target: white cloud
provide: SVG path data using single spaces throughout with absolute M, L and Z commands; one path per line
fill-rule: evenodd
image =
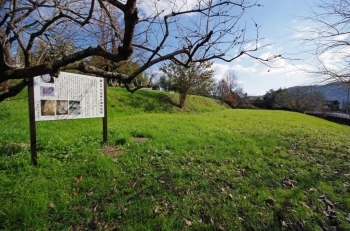
M 230 70 L 231 68 L 230 69 L 230 65 L 229 63 L 221 64 L 223 63 L 218 63 L 214 62 L 212 66 L 212 68 L 215 72 L 214 73 L 214 78 L 217 80 L 219 80 L 223 78 L 226 72 Z
M 298 26 L 298 27 L 294 29 L 298 32 L 294 33 L 292 37 L 297 38 L 295 39 L 310 38 L 310 33 L 311 35 L 312 28 L 308 26 Z
M 273 55 L 269 52 L 265 52 L 267 53 L 263 53 L 263 54 L 258 57 L 262 59 L 267 59 Z
M 303 85 L 310 84 L 311 81 L 305 72 L 301 71 L 305 67 L 303 63 L 294 64 L 285 59 L 277 59 L 273 62 L 268 63 L 268 64 L 277 68 L 271 68 L 254 59 L 248 58 L 243 58 L 239 61 L 236 60 L 231 63 L 224 63 L 214 62 L 213 67 L 215 71 L 215 79 L 219 80 L 224 77 L 225 73 L 228 71 L 234 71 L 236 74 L 239 81 L 243 88 L 243 91 L 248 93 L 250 95 L 263 95 L 270 89 L 275 89 L 294 86 L 297 85 Z M 273 52 L 263 54 L 262 56 L 273 54 Z
M 220 80 L 226 71 L 232 70 L 236 73 L 238 78 L 241 82 L 244 91 L 251 95 L 262 95 L 270 89 L 277 89 L 281 87 L 289 87 L 297 85 L 305 85 L 311 83 L 310 79 L 305 72 L 300 70 L 305 69 L 305 63 L 299 63 L 293 64 L 288 59 L 278 58 L 273 61 L 266 63 L 270 66 L 265 65 L 257 60 L 243 56 L 241 59 L 233 61 L 232 63 L 214 63 L 212 68 L 216 70 L 215 78 Z M 284 47 L 271 47 L 273 48 L 258 56 L 261 58 L 266 58 L 279 53 Z M 268 66 L 274 67 L 272 69 Z
M 255 64 L 252 66 L 248 66 L 248 67 L 240 65 L 241 64 L 237 64 L 233 66 L 232 65 L 232 70 L 237 71 L 235 72 L 246 73 L 250 73 L 248 74 L 256 73 L 257 71 L 256 65 Z
M 307 33 L 303 32 L 299 32 L 297 33 L 296 33 L 292 36 L 295 38 L 305 38 Z
M 333 40 L 338 41 L 345 41 L 349 38 L 349 34 L 344 34 L 336 36 L 333 38 Z
M 329 50 L 325 52 L 318 56 L 319 61 L 325 66 L 325 68 L 332 70 L 339 70 L 343 68 L 343 67 L 348 65 L 348 63 L 346 63 L 348 57 L 350 53 L 350 47 L 341 47 L 335 50 Z M 343 37 L 344 39 L 346 38 L 344 37 Z

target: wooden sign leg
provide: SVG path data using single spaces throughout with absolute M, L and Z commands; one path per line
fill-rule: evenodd
M 28 87 L 28 99 L 29 115 L 30 135 L 31 158 L 32 164 L 36 166 L 37 164 L 37 151 L 36 132 L 35 116 L 34 99 L 34 82 L 33 78 L 29 78 Z

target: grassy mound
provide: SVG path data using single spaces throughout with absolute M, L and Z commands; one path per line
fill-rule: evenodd
M 181 109 L 178 106 L 178 94 L 174 93 L 168 93 L 160 91 L 142 90 L 136 91 L 135 93 L 131 94 L 122 88 L 109 88 L 108 93 L 108 101 L 110 113 L 113 114 L 115 113 L 128 115 L 142 113 L 148 113 L 165 112 L 169 113 L 182 112 L 204 112 L 220 110 L 227 109 L 228 106 L 210 98 L 198 96 L 194 96 L 190 95 L 187 99 L 185 108 Z

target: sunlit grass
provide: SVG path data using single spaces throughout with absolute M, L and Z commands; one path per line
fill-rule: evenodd
M 305 115 L 282 111 L 228 110 L 207 99 L 196 96 L 189 102 L 189 108 L 180 111 L 174 104 L 176 97 L 157 92 L 142 92 L 128 95 L 119 89 L 112 89 L 109 93 L 109 144 L 102 144 L 102 120 L 98 119 L 47 122 L 37 123 L 39 166 L 34 168 L 30 163 L 28 122 L 25 100 L 0 103 L 0 195 L 2 202 L 0 209 L 0 229 L 11 230 L 115 230 L 270 230 L 291 229 L 320 230 L 334 226 L 349 230 L 350 196 L 350 164 L 349 160 L 350 146 L 349 138 L 350 128 Z

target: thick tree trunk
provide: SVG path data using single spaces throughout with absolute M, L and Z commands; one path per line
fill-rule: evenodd
M 179 106 L 180 108 L 184 108 L 186 99 L 187 97 L 187 92 L 182 92 L 184 93 L 179 93 Z
M 9 70 L 11 68 L 7 65 L 12 65 L 12 60 L 10 54 L 10 45 L 7 41 L 6 43 L 6 36 L 5 31 L 0 28 L 0 70 L 5 71 Z M 9 84 L 10 86 L 10 80 L 2 80 L 3 76 L 0 76 L 0 92 L 6 92 L 8 89 Z M 4 1 L 0 1 L 0 9 L 2 9 L 2 5 L 6 2 Z

